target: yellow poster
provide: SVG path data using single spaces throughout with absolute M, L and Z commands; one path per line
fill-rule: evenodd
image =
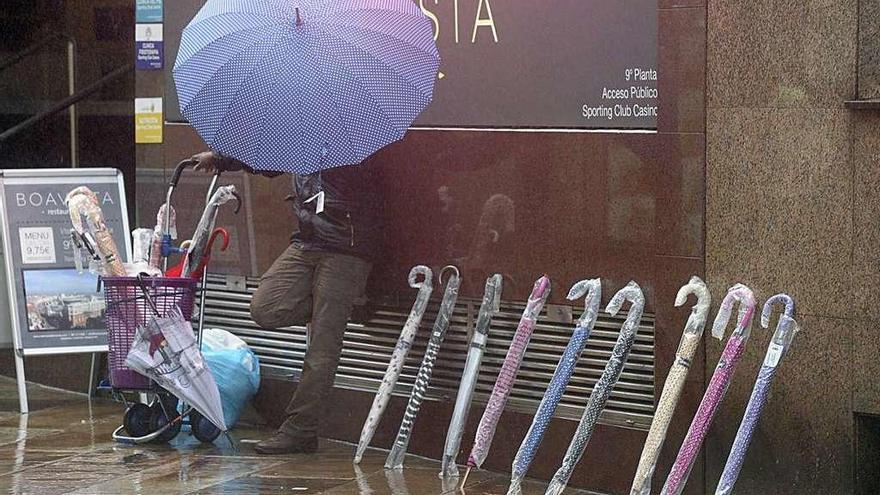
M 160 96 L 159 98 L 135 98 L 135 138 L 136 144 L 158 144 L 163 142 L 163 100 Z

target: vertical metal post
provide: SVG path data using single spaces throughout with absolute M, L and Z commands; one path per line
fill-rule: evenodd
M 96 375 L 98 367 L 98 353 L 91 353 L 91 360 L 88 387 L 87 394 L 89 398 L 93 398 L 97 387 L 97 382 Z
M 69 106 L 69 112 L 70 142 L 71 168 L 78 168 L 78 121 L 76 107 L 78 106 L 74 103 Z M 74 40 L 68 40 L 67 45 L 68 73 L 68 91 L 70 96 L 73 96 L 76 92 L 75 71 L 76 73 L 76 49 Z
M 27 414 L 29 411 L 26 383 L 24 361 L 23 350 L 17 347 L 14 351 L 15 359 L 16 375 L 21 414 Z M 13 331 L 17 331 L 14 328 Z
M 208 267 L 206 263 L 202 272 L 200 283 L 199 314 L 199 319 L 197 327 L 197 339 L 199 351 L 201 350 L 203 337 L 205 307 L 207 287 Z M 216 172 L 212 177 L 206 196 L 205 205 L 209 205 L 221 172 Z M 207 233 L 210 242 L 211 232 Z

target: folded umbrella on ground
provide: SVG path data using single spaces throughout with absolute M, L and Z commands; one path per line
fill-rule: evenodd
M 626 319 L 621 328 L 610 358 L 599 380 L 593 388 L 578 426 L 560 467 L 554 475 L 546 491 L 546 495 L 561 495 L 565 488 L 576 466 L 579 462 L 589 442 L 604 408 L 622 372 L 636 337 L 645 304 L 645 298 L 639 285 L 632 281 L 625 287 L 618 291 L 606 307 L 606 311 L 613 316 L 619 312 L 624 301 L 630 301 L 631 305 Z
M 419 265 L 411 269 L 408 280 L 410 287 L 418 289 L 417 295 L 410 313 L 405 323 L 393 352 L 384 376 L 367 417 L 362 430 L 353 463 L 358 464 L 372 439 L 402 371 L 405 361 L 416 335 L 433 291 L 431 269 L 425 266 Z M 422 280 L 417 279 L 421 274 Z
M 680 495 L 684 489 L 693 466 L 698 456 L 709 428 L 731 382 L 734 370 L 741 359 L 749 336 L 756 303 L 752 291 L 741 283 L 731 287 L 721 304 L 713 325 L 712 333 L 715 338 L 722 338 L 731 315 L 734 302 L 739 302 L 740 308 L 736 327 L 727 342 L 698 409 L 694 417 L 671 470 L 660 493 L 664 495 Z
M 536 454 L 546 431 L 568 384 L 597 319 L 601 297 L 601 282 L 599 278 L 577 282 L 569 291 L 568 300 L 575 300 L 586 295 L 584 311 L 561 357 L 536 413 L 532 423 L 513 461 L 511 482 L 507 495 L 517 495 L 521 493 L 521 485 Z
M 683 305 L 686 301 L 689 294 L 694 294 L 697 298 L 697 303 L 693 308 L 687 322 L 676 354 L 676 358 L 670 370 L 662 392 L 656 406 L 654 416 L 642 453 L 633 483 L 630 495 L 650 495 L 651 484 L 657 461 L 666 436 L 667 431 L 683 389 L 694 356 L 701 342 L 711 303 L 711 295 L 705 283 L 698 277 L 694 276 L 689 282 L 679 290 L 675 302 L 676 307 Z
M 443 272 L 447 269 L 451 269 L 454 273 L 450 278 L 447 284 L 438 314 L 433 327 L 432 333 L 407 405 L 406 411 L 393 446 L 385 462 L 385 469 L 401 469 L 402 467 L 414 424 L 427 390 L 433 371 L 434 365 L 442 343 L 448 330 L 457 299 L 461 282 L 458 269 L 453 266 L 447 266 L 441 272 L 439 278 L 442 285 Z
M 442 459 L 440 477 L 453 477 L 458 475 L 456 460 L 459 452 L 461 440 L 467 420 L 472 398 L 475 388 L 492 318 L 500 310 L 500 301 L 502 290 L 502 278 L 501 274 L 495 274 L 487 279 L 483 297 L 471 341 L 458 392 L 452 417 L 449 425 Z

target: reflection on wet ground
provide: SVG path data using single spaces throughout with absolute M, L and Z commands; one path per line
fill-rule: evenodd
M 255 442 L 269 435 L 269 430 L 254 426 L 242 426 L 234 430 L 235 447 L 222 438 L 212 445 L 203 445 L 184 432 L 169 445 L 122 445 L 112 442 L 111 433 L 120 423 L 123 409 L 120 404 L 101 399 L 89 401 L 84 395 L 71 394 L 35 386 L 28 392 L 42 407 L 25 416 L 15 413 L 15 383 L 0 377 L 0 404 L 13 404 L 0 413 L 0 493 L 19 494 L 233 494 L 422 495 L 461 493 L 472 495 L 504 494 L 507 488 L 507 476 L 484 471 L 472 472 L 463 490 L 438 477 L 440 463 L 409 455 L 403 471 L 391 472 L 383 469 L 386 452 L 370 450 L 359 466 L 352 465 L 353 445 L 323 439 L 318 455 L 257 456 L 253 450 Z M 544 494 L 545 484 L 528 483 L 523 486 L 525 495 Z M 565 493 L 583 495 L 587 493 L 570 489 Z

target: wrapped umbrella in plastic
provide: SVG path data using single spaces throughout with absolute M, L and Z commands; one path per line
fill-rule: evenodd
M 618 291 L 606 307 L 606 311 L 613 316 L 617 314 L 625 300 L 632 302 L 627 317 L 620 330 L 618 339 L 613 349 L 612 354 L 599 380 L 594 387 L 575 433 L 560 467 L 554 475 L 546 491 L 546 495 L 560 495 L 564 490 L 576 466 L 580 460 L 588 444 L 596 425 L 609 397 L 621 374 L 637 335 L 645 303 L 645 299 L 641 289 L 637 283 L 632 281 L 625 287 Z
M 237 200 L 236 214 L 240 209 L 241 201 L 233 185 L 218 187 L 208 202 L 204 210 L 185 255 L 183 262 L 179 265 L 168 270 L 166 276 L 201 277 L 201 272 L 204 268 L 206 257 L 210 257 L 210 251 L 208 247 L 214 234 L 216 221 L 220 206 L 233 200 Z
M 579 281 L 571 289 L 568 295 L 568 300 L 575 300 L 586 295 L 584 311 L 561 357 L 536 413 L 530 428 L 513 461 L 511 482 L 507 495 L 516 495 L 521 493 L 521 485 L 536 454 L 547 428 L 564 393 L 597 319 L 601 297 L 601 280 L 597 279 Z
M 456 463 L 462 437 L 476 384 L 492 318 L 500 308 L 500 301 L 502 290 L 502 278 L 501 274 L 495 274 L 487 279 L 483 297 L 469 349 L 452 417 L 447 433 L 440 474 L 441 478 L 458 476 L 458 469 Z
M 741 283 L 731 287 L 722 302 L 714 322 L 712 333 L 715 338 L 722 338 L 732 312 L 732 308 L 735 301 L 740 303 L 737 325 L 726 345 L 675 461 L 661 492 L 665 495 L 679 495 L 683 490 L 710 426 L 732 379 L 735 368 L 742 356 L 750 333 L 751 323 L 756 303 L 752 291 Z
M 688 319 L 676 354 L 675 361 L 671 367 L 662 392 L 656 406 L 654 417 L 642 453 L 633 483 L 630 495 L 650 495 L 652 477 L 673 415 L 682 393 L 691 364 L 702 339 L 711 304 L 711 295 L 705 283 L 698 276 L 693 276 L 688 283 L 679 290 L 675 302 L 676 307 L 683 306 L 690 294 L 694 294 L 698 299 Z
M 780 315 L 776 330 L 768 349 L 731 450 L 716 490 L 716 495 L 727 495 L 731 493 L 741 470 L 747 450 L 767 399 L 770 387 L 782 358 L 787 354 L 794 337 L 799 330 L 798 323 L 794 320 L 795 304 L 792 298 L 786 294 L 777 294 L 766 301 L 762 311 L 761 325 L 765 328 L 769 327 L 772 308 L 775 303 L 783 303 L 785 307 L 784 313 Z
M 169 236 L 169 241 L 172 239 L 177 239 L 176 218 L 176 211 L 168 203 L 164 203 L 159 209 L 157 215 L 157 221 L 153 231 L 151 243 L 149 265 L 159 270 L 162 266 L 163 256 L 162 248 L 163 242 L 163 234 L 167 232 Z
M 73 226 L 72 234 L 75 245 L 84 246 L 93 251 L 100 261 L 100 270 L 102 275 L 109 276 L 126 276 L 126 271 L 123 262 L 111 232 L 107 225 L 96 195 L 88 187 L 82 186 L 71 190 L 65 199 Z M 78 267 L 82 265 L 81 256 L 81 250 L 75 250 L 75 255 Z
M 404 325 L 373 403 L 362 430 L 354 459 L 355 464 L 360 462 L 374 434 L 402 371 L 406 357 L 412 345 L 433 290 L 432 281 L 432 272 L 429 267 L 418 265 L 410 270 L 408 281 L 411 288 L 419 289 L 411 311 Z M 419 274 L 423 277 L 422 281 L 418 281 Z
M 153 230 L 148 228 L 139 228 L 132 231 L 132 262 L 125 265 L 128 276 L 136 276 L 140 274 L 145 274 L 151 276 L 162 276 L 161 270 L 150 265 L 149 261 L 151 244 L 153 235 Z
M 468 459 L 468 472 L 462 482 L 462 486 L 466 483 L 467 475 L 472 468 L 479 468 L 487 457 L 497 426 L 510 394 L 539 315 L 550 293 L 550 279 L 545 275 L 538 279 L 535 283 L 519 323 L 488 402 L 478 427 L 475 440 Z
M 138 329 L 126 360 L 126 366 L 154 380 L 157 384 L 200 412 L 204 417 L 222 431 L 227 430 L 223 414 L 221 398 L 217 385 L 199 349 L 192 326 L 184 318 L 180 310 L 174 310 L 164 317 L 156 316 L 149 321 L 147 325 Z M 152 304 L 150 297 L 146 293 L 145 298 Z M 153 308 L 158 316 L 158 311 Z
M 443 272 L 447 269 L 451 269 L 454 273 L 449 279 L 424 357 L 421 364 L 406 410 L 395 441 L 385 463 L 385 469 L 399 469 L 403 467 L 403 463 L 414 423 L 427 390 L 437 356 L 448 329 L 457 298 L 461 281 L 458 269 L 449 265 L 442 270 L 439 277 L 442 285 Z

